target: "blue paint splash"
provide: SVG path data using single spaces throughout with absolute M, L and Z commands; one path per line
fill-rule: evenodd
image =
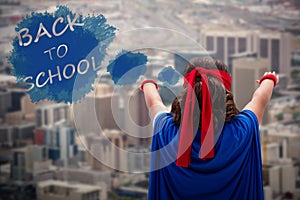
M 178 83 L 179 79 L 179 75 L 173 67 L 169 66 L 165 68 L 164 68 L 159 72 L 158 76 L 158 80 L 159 80 L 165 84 L 170 85 L 176 85 L 174 84 Z
M 115 37 L 115 32 L 116 28 L 108 24 L 105 17 L 101 15 L 84 17 L 80 14 L 75 23 L 83 23 L 83 26 L 74 26 L 74 32 L 68 28 L 65 33 L 60 36 L 54 36 L 52 32 L 52 23 L 59 17 L 63 17 L 63 22 L 57 23 L 57 32 L 62 31 L 67 24 L 67 15 L 69 15 L 71 20 L 75 18 L 75 13 L 71 12 L 69 8 L 65 6 L 58 6 L 56 11 L 52 14 L 47 12 L 41 13 L 32 12 L 31 15 L 27 15 L 25 19 L 19 23 L 15 29 L 17 32 L 24 28 L 29 28 L 29 33 L 33 38 L 31 44 L 27 46 L 20 46 L 19 41 L 17 36 L 12 42 L 13 50 L 8 58 L 13 66 L 12 74 L 16 77 L 19 83 L 23 82 L 25 77 L 31 76 L 34 78 L 25 81 L 36 86 L 28 92 L 31 98 L 32 102 L 37 102 L 44 99 L 53 100 L 57 102 L 75 102 L 84 97 L 87 93 L 93 89 L 92 86 L 97 76 L 97 69 L 94 71 L 93 66 L 97 67 L 101 64 L 106 54 L 106 49 Z M 48 82 L 44 87 L 37 87 L 35 80 L 39 73 L 43 72 L 46 74 L 39 80 L 42 84 L 49 76 L 49 71 L 53 74 L 58 74 L 57 65 L 59 69 L 62 79 L 61 81 L 58 77 L 53 77 L 53 83 Z M 53 36 L 50 38 L 46 35 L 40 37 L 37 43 L 33 42 L 36 36 L 40 23 L 42 23 L 47 30 Z M 74 65 L 76 69 L 74 75 L 69 79 L 63 78 L 63 71 L 66 65 Z M 62 44 L 67 45 L 68 51 L 64 58 L 57 57 L 56 50 Z M 88 61 L 81 66 L 84 70 L 88 62 L 89 68 L 85 74 L 79 74 L 77 70 L 78 63 L 84 59 Z M 49 55 L 43 52 L 53 47 L 57 48 L 52 51 L 53 60 L 49 59 Z M 76 76 L 80 76 L 80 82 L 77 88 L 73 88 Z M 66 74 L 70 75 L 72 72 L 72 67 L 67 67 Z M 80 91 L 72 99 L 72 93 L 73 89 Z M 23 42 L 29 41 L 24 37 Z M 93 50 L 97 47 L 97 51 Z M 60 53 L 63 52 L 63 47 Z
M 123 50 L 116 56 L 116 59 L 110 61 L 109 66 L 108 64 L 107 70 L 110 74 L 115 84 L 120 85 L 124 85 L 136 83 L 136 82 L 141 75 L 145 74 L 146 70 L 147 56 L 142 53 L 138 52 L 139 53 L 133 53 L 129 51 Z

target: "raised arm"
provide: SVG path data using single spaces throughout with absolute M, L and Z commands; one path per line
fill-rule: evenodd
M 263 77 L 259 80 L 260 85 L 256 90 L 253 95 L 251 101 L 245 106 L 243 110 L 249 110 L 253 111 L 257 118 L 260 124 L 264 113 L 264 111 L 269 102 L 272 95 L 273 90 L 274 86 L 278 83 L 279 79 L 275 74 L 276 73 L 267 72 L 269 73 L 265 73 Z
M 161 98 L 158 92 L 158 88 L 156 83 L 154 81 L 150 80 L 147 80 L 143 82 L 140 87 L 143 92 L 144 90 L 144 95 L 147 107 L 149 110 L 151 117 L 152 121 L 153 120 L 157 113 L 167 110 L 161 99 Z

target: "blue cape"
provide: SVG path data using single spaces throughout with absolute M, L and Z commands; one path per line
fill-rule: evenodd
M 172 113 L 164 113 L 160 114 L 155 118 L 154 125 L 154 135 L 152 141 L 152 148 L 148 200 L 186 199 L 190 200 L 197 199 L 203 199 L 207 200 L 211 199 L 250 200 L 256 200 L 263 199 L 263 184 L 260 139 L 259 130 L 257 118 L 253 112 L 249 110 L 244 110 L 230 122 L 225 124 L 223 129 L 215 146 L 215 158 L 206 160 L 200 160 L 199 156 L 201 132 L 197 132 L 193 142 L 191 156 L 191 165 L 187 168 L 176 166 L 177 151 L 179 136 L 179 127 L 172 122 Z

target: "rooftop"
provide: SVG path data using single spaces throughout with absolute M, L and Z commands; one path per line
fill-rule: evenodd
M 43 104 L 37 105 L 36 109 L 45 109 L 56 108 L 65 107 L 69 105 L 62 103 L 51 103 L 49 104 Z
M 264 126 L 261 126 L 260 129 L 263 134 L 266 134 L 271 136 L 286 137 L 292 138 L 299 137 L 300 137 L 300 133 L 299 128 L 300 130 L 299 126 L 295 125 L 284 125 L 286 124 L 276 122 L 276 123 L 269 124 Z
M 12 82 L 12 83 L 16 82 L 16 77 L 11 75 L 1 74 L 0 75 L 0 83 L 5 82 Z
M 83 193 L 98 191 L 102 190 L 100 186 L 89 185 L 80 183 L 67 182 L 65 181 L 51 180 L 47 180 L 38 183 L 38 188 L 41 188 L 53 186 L 58 187 L 75 190 L 76 192 Z

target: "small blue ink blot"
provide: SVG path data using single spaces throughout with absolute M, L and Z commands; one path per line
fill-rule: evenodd
M 18 82 L 24 82 L 25 77 L 32 77 L 25 81 L 34 87 L 27 93 L 30 95 L 32 102 L 37 102 L 46 99 L 58 102 L 75 102 L 82 98 L 93 89 L 94 82 L 97 77 L 97 71 L 106 54 L 106 49 L 115 37 L 115 32 L 116 28 L 108 24 L 104 15 L 82 17 L 82 15 L 77 15 L 69 10 L 67 6 L 58 6 L 54 13 L 37 13 L 33 12 L 20 22 L 15 29 L 17 33 L 20 32 L 23 45 L 20 45 L 20 38 L 16 37 L 13 41 L 13 50 L 8 58 L 13 66 L 12 74 L 17 78 Z M 80 83 L 74 89 L 74 84 L 77 76 L 80 76 Z M 39 39 L 36 42 L 37 34 L 42 23 L 43 27 L 40 33 Z M 72 97 L 73 90 L 81 92 Z M 56 24 L 56 34 L 53 34 L 53 25 Z M 44 53 L 51 48 L 51 60 L 50 53 Z M 29 29 L 27 35 L 26 34 L 25 28 Z M 28 35 L 32 36 L 31 43 Z M 98 51 L 93 50 L 98 47 Z M 57 34 L 62 32 L 64 34 Z
M 107 70 L 110 74 L 115 84 L 120 85 L 124 85 L 136 83 L 136 82 L 141 75 L 145 74 L 146 70 L 147 56 L 142 53 L 133 53 L 129 51 L 124 50 L 118 54 L 114 60 L 111 60 L 107 68 Z
M 171 85 L 175 85 L 179 80 L 179 74 L 175 71 L 173 67 L 169 66 L 165 68 L 164 68 L 159 72 L 158 76 L 158 80 L 159 80 L 164 83 L 167 84 Z

